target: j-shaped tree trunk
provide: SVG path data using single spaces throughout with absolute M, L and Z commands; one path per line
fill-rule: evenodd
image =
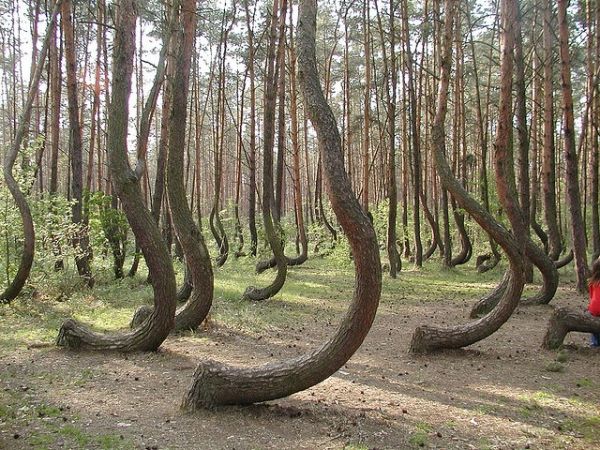
M 451 267 L 455 267 L 459 265 L 466 264 L 470 259 L 472 255 L 472 246 L 471 241 L 465 226 L 465 214 L 459 210 L 453 197 L 452 196 L 451 201 L 455 222 L 460 236 L 461 246 L 461 250 L 451 261 Z
M 474 199 L 465 191 L 461 184 L 454 176 L 446 158 L 444 125 L 447 108 L 448 87 L 450 78 L 454 15 L 458 4 L 458 0 L 446 0 L 444 34 L 437 108 L 432 130 L 432 135 L 436 168 L 443 186 L 451 193 L 459 205 L 473 217 L 503 249 L 508 257 L 510 266 L 507 286 L 499 303 L 490 313 L 473 322 L 451 327 L 421 326 L 416 329 L 411 342 L 411 352 L 425 352 L 445 348 L 459 348 L 470 345 L 492 334 L 508 320 L 517 304 L 523 289 L 524 281 L 522 260 L 523 252 L 511 234 L 503 227 Z M 512 26 L 515 10 L 508 0 L 503 0 L 501 4 L 502 32 L 502 51 L 500 109 L 496 142 L 496 151 L 506 151 L 510 142 L 510 127 L 512 123 L 512 64 L 514 41 Z M 498 195 L 502 198 L 508 195 L 507 183 L 501 179 L 497 179 Z
M 548 239 L 549 255 L 552 260 L 557 260 L 562 250 L 562 243 L 557 219 L 556 188 L 555 140 L 554 136 L 555 132 L 554 123 L 553 68 L 554 55 L 553 48 L 553 38 L 555 30 L 552 19 L 553 15 L 552 10 L 554 0 L 545 0 L 544 7 L 543 39 L 544 55 L 543 73 L 544 81 L 544 97 L 543 101 L 544 107 L 544 139 L 542 165 L 543 208 L 548 229 Z
M 304 220 L 304 215 L 302 201 L 300 149 L 298 113 L 298 106 L 297 67 L 297 59 L 292 10 L 292 4 L 290 1 L 289 21 L 289 47 L 290 97 L 290 133 L 292 146 L 293 170 L 293 181 L 295 210 L 300 248 L 300 252 L 297 257 L 288 260 L 288 265 L 297 265 L 302 264 L 308 259 L 308 240 Z
M 191 276 L 193 290 L 189 299 L 176 313 L 175 330 L 195 329 L 202 323 L 211 308 L 213 296 L 213 274 L 210 256 L 203 237 L 195 223 L 187 201 L 183 175 L 184 167 L 185 134 L 190 71 L 196 26 L 196 0 L 176 0 L 173 4 L 173 17 L 179 17 L 175 49 L 177 49 L 172 91 L 172 105 L 170 113 L 167 177 L 167 191 L 173 224 L 184 253 L 186 264 Z
M 511 224 L 515 238 L 523 249 L 528 261 L 533 262 L 543 275 L 543 284 L 540 293 L 524 302 L 540 304 L 547 304 L 552 300 L 558 286 L 558 273 L 549 257 L 538 247 L 534 244 L 530 237 L 528 224 L 529 212 L 525 213 L 519 204 L 517 191 L 514 158 L 511 145 L 496 145 L 494 157 L 494 163 L 496 171 L 496 181 L 502 185 L 502 189 L 498 185 L 499 199 L 507 215 Z M 499 301 L 498 297 L 489 296 L 481 300 L 471 311 L 472 315 L 484 313 L 493 309 Z M 514 13 L 514 42 L 517 43 L 517 38 L 520 32 L 520 14 L 516 0 L 508 0 L 511 4 L 511 9 Z M 523 55 L 516 52 L 514 60 L 517 74 L 515 84 L 519 87 L 519 59 Z M 517 122 L 520 141 L 526 138 L 521 129 L 524 125 L 521 116 Z M 518 117 L 526 114 L 522 111 L 524 107 L 519 100 L 517 104 Z M 510 111 L 508 118 L 512 121 L 512 109 L 509 103 L 507 107 Z M 505 125 L 501 123 L 497 132 L 504 131 Z M 512 133 L 510 127 L 507 132 Z M 519 46 L 515 46 L 516 51 Z M 509 97 L 506 101 L 511 101 Z M 501 100 L 501 105 L 505 105 Z
M 137 328 L 129 332 L 110 334 L 97 333 L 70 319 L 63 324 L 58 335 L 57 345 L 72 348 L 130 351 L 152 351 L 158 348 L 173 328 L 176 305 L 176 291 L 175 276 L 171 260 L 159 230 L 144 202 L 139 183 L 139 178 L 129 165 L 127 154 L 127 131 L 129 111 L 128 104 L 131 91 L 131 83 L 135 45 L 135 34 L 137 2 L 133 0 L 120 0 L 115 10 L 116 16 L 113 58 L 113 76 L 111 100 L 108 112 L 108 142 L 109 160 L 113 184 L 116 192 L 121 200 L 130 225 L 143 253 L 151 275 L 154 294 L 154 309 L 150 317 Z
M 298 24 L 298 55 L 300 80 L 308 113 L 315 128 L 323 156 L 323 164 L 331 203 L 335 213 L 350 242 L 355 260 L 356 272 L 354 298 L 347 314 L 337 331 L 327 343 L 314 351 L 294 359 L 254 368 L 236 368 L 210 361 L 201 363 L 196 369 L 190 387 L 183 400 L 183 407 L 191 410 L 223 404 L 247 404 L 280 398 L 308 388 L 324 380 L 340 368 L 360 346 L 367 334 L 375 317 L 381 291 L 381 269 L 378 246 L 373 227 L 356 199 L 344 168 L 340 137 L 334 116 L 325 99 L 318 78 L 315 52 L 316 0 L 302 0 L 300 4 Z
M 0 295 L 0 303 L 9 303 L 19 295 L 29 276 L 33 262 L 35 245 L 35 233 L 32 215 L 26 198 L 13 175 L 12 171 L 22 144 L 27 133 L 27 125 L 30 121 L 33 106 L 44 67 L 44 62 L 50 44 L 50 40 L 60 8 L 60 0 L 55 5 L 48 24 L 45 38 L 36 63 L 36 68 L 31 81 L 26 101 L 20 117 L 14 140 L 5 157 L 3 169 L 4 180 L 19 210 L 22 222 L 24 236 L 23 251 L 17 272 L 12 281 Z
M 249 286 L 242 296 L 248 300 L 258 301 L 270 298 L 277 294 L 284 284 L 287 274 L 287 262 L 280 237 L 273 219 L 271 206 L 273 183 L 273 157 L 275 118 L 275 103 L 277 91 L 277 70 L 284 70 L 282 58 L 276 58 L 276 48 L 278 56 L 283 54 L 284 42 L 284 34 L 280 33 L 279 45 L 277 42 L 277 19 L 284 22 L 287 9 L 287 0 L 282 0 L 281 5 L 278 0 L 273 1 L 273 15 L 271 19 L 268 52 L 267 71 L 265 84 L 266 88 L 264 104 L 263 177 L 262 208 L 263 222 L 266 237 L 274 256 L 277 268 L 277 274 L 275 280 L 269 285 L 263 288 Z
M 196 0 L 177 0 L 173 3 L 171 17 L 176 31 L 172 37 L 171 47 L 175 52 L 170 90 L 172 94 L 169 121 L 168 142 L 167 191 L 173 224 L 185 256 L 186 270 L 184 283 L 177 295 L 178 300 L 189 292 L 187 302 L 176 311 L 174 331 L 195 329 L 202 323 L 211 308 L 213 296 L 213 274 L 210 256 L 203 237 L 195 223 L 185 195 L 184 176 L 185 133 L 187 116 L 187 101 L 189 90 L 189 79 L 196 24 Z M 144 306 L 137 310 L 131 326 L 137 326 L 151 314 L 151 308 Z
M 224 10 L 219 49 L 219 82 L 218 86 L 217 103 L 216 136 L 215 141 L 216 147 L 214 153 L 214 192 L 213 203 L 209 217 L 209 225 L 219 251 L 219 255 L 216 260 L 217 267 L 223 266 L 227 260 L 229 255 L 229 240 L 220 217 L 222 180 L 223 176 L 223 160 L 225 141 L 225 121 L 226 99 L 226 62 L 228 43 L 228 36 L 234 23 L 233 19 L 228 27 L 226 23 L 226 13 Z

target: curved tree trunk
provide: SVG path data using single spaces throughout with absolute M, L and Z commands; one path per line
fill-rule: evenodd
M 23 251 L 17 272 L 11 282 L 0 295 L 0 303 L 8 303 L 18 296 L 25 284 L 29 276 L 33 262 L 35 247 L 35 233 L 32 215 L 26 198 L 14 177 L 12 171 L 20 149 L 27 132 L 27 125 L 30 120 L 32 109 L 36 96 L 44 66 L 44 62 L 50 44 L 50 40 L 60 8 L 61 1 L 58 0 L 53 9 L 43 43 L 36 64 L 36 68 L 31 81 L 26 101 L 19 121 L 19 125 L 13 142 L 5 157 L 3 169 L 4 180 L 15 201 L 20 213 L 23 227 L 24 238 Z
M 114 43 L 112 95 L 109 108 L 108 139 L 109 159 L 114 187 L 121 200 L 130 225 L 143 252 L 153 282 L 154 300 L 154 309 L 150 317 L 142 323 L 140 327 L 130 332 L 109 335 L 91 331 L 72 319 L 65 321 L 60 330 L 57 340 L 57 345 L 72 348 L 80 348 L 102 350 L 138 351 L 143 350 L 149 351 L 158 349 L 173 327 L 176 305 L 175 297 L 176 293 L 175 276 L 172 264 L 160 232 L 144 203 L 139 183 L 139 179 L 130 168 L 127 156 L 128 103 L 131 89 L 135 43 L 136 7 L 135 0 L 121 0 L 115 10 L 117 14 Z
M 562 243 L 557 220 L 556 187 L 555 146 L 554 131 L 553 63 L 554 59 L 553 44 L 553 34 L 555 29 L 552 22 L 552 10 L 553 0 L 545 0 L 544 9 L 543 39 L 544 45 L 544 65 L 543 69 L 544 75 L 544 140 L 542 166 L 542 178 L 544 211 L 548 232 L 549 255 L 552 260 L 557 260 L 562 250 Z
M 515 238 L 525 252 L 524 268 L 528 267 L 526 261 L 530 261 L 538 267 L 544 279 L 543 285 L 539 294 L 527 301 L 539 304 L 547 304 L 552 300 L 558 286 L 558 273 L 552 262 L 533 242 L 530 237 L 528 224 L 529 212 L 525 213 L 519 204 L 517 191 L 513 148 L 508 142 L 502 146 L 498 144 L 501 132 L 507 132 L 509 141 L 512 133 L 512 98 L 507 93 L 506 106 L 501 98 L 501 106 L 505 106 L 507 110 L 506 115 L 500 119 L 508 121 L 508 125 L 499 124 L 498 139 L 496 144 L 494 158 L 496 177 L 500 202 L 510 221 Z M 520 12 L 517 0 L 508 0 L 513 14 L 513 47 L 515 51 L 516 85 L 517 89 L 525 89 L 518 83 L 523 83 L 522 76 L 523 68 L 519 66 L 518 58 L 523 56 L 518 53 L 517 37 L 520 33 Z M 518 97 L 517 107 L 518 113 L 518 126 L 520 145 L 528 148 L 528 144 L 520 141 L 528 140 L 527 131 L 523 132 L 522 128 L 527 128 L 524 122 L 526 114 L 524 100 Z M 507 67 L 507 75 L 512 78 L 512 63 L 509 72 Z M 525 201 L 528 208 L 528 189 Z M 523 158 L 523 149 L 520 149 L 520 157 Z
M 567 334 L 571 332 L 600 333 L 600 317 L 593 316 L 586 311 L 580 311 L 567 308 L 556 308 L 549 321 L 547 331 L 544 337 L 542 347 L 548 349 L 557 349 L 561 347 Z
M 508 277 L 508 284 L 498 305 L 488 315 L 468 324 L 451 327 L 419 326 L 414 332 L 411 344 L 411 352 L 424 352 L 444 348 L 458 348 L 470 345 L 494 333 L 511 315 L 518 302 L 523 289 L 524 282 L 522 261 L 523 255 L 521 250 L 510 233 L 503 227 L 474 199 L 466 192 L 459 181 L 454 177 L 445 156 L 444 120 L 446 115 L 448 88 L 450 76 L 454 13 L 458 2 L 454 0 L 446 0 L 446 12 L 440 82 L 438 94 L 438 104 L 432 131 L 436 169 L 443 185 L 463 208 L 478 222 L 505 251 L 509 259 L 510 267 Z M 502 50 L 500 113 L 495 151 L 505 151 L 510 142 L 510 133 L 508 128 L 511 124 L 512 60 L 512 22 L 511 17 L 514 13 L 514 8 L 507 4 L 509 0 L 502 0 L 503 31 Z M 497 178 L 498 194 L 501 198 L 508 195 L 508 188 L 501 178 Z
M 190 297 L 193 290 L 192 279 L 191 271 L 187 264 L 186 265 L 184 275 L 184 279 L 182 284 L 178 290 L 176 296 L 178 302 L 183 302 L 187 301 Z
M 491 270 L 496 267 L 499 262 L 501 258 L 501 255 L 498 251 L 496 242 L 490 239 L 490 245 L 491 253 L 482 256 L 478 256 L 476 266 L 478 273 L 484 273 Z
M 436 220 L 427 204 L 426 198 L 423 197 L 421 202 L 422 204 L 425 217 L 429 223 L 431 228 L 432 234 L 432 241 L 430 247 L 426 251 L 423 256 L 424 261 L 428 260 L 433 255 L 435 251 L 438 247 L 442 250 L 442 255 L 443 253 L 444 246 L 443 244 L 440 231 L 439 224 Z
M 225 79 L 227 48 L 228 38 L 233 22 L 226 29 L 226 20 L 224 16 L 222 25 L 219 49 L 220 66 L 219 71 L 218 99 L 217 104 L 217 135 L 215 141 L 216 147 L 214 153 L 214 192 L 213 203 L 209 218 L 209 225 L 219 251 L 219 255 L 216 260 L 217 267 L 223 266 L 227 260 L 229 255 L 229 241 L 220 217 L 221 197 L 221 192 L 223 173 L 223 158 L 225 142 L 224 140 L 225 132 L 226 84 Z
M 471 241 L 465 226 L 465 214 L 459 211 L 455 201 L 452 197 L 451 202 L 455 221 L 461 240 L 461 252 L 452 259 L 450 265 L 451 267 L 455 267 L 458 265 L 466 264 L 470 259 L 472 255 L 472 246 Z
M 263 288 L 249 286 L 245 291 L 242 297 L 248 300 L 259 301 L 272 297 L 277 294 L 284 284 L 287 274 L 287 263 L 281 240 L 273 219 L 271 204 L 273 184 L 273 155 L 275 120 L 275 103 L 277 91 L 277 70 L 284 70 L 280 56 L 283 51 L 284 42 L 281 40 L 285 37 L 281 35 L 276 59 L 276 40 L 277 22 L 276 18 L 285 22 L 285 12 L 287 12 L 287 0 L 282 0 L 281 7 L 278 0 L 274 0 L 273 15 L 279 14 L 271 18 L 269 47 L 268 52 L 268 67 L 265 84 L 266 88 L 264 104 L 264 121 L 263 130 L 264 134 L 263 151 L 263 182 L 262 205 L 263 224 L 266 237 L 273 252 L 277 267 L 277 276 L 271 284 Z
M 525 242 L 525 254 L 539 270 L 542 275 L 543 279 L 542 285 L 539 291 L 535 296 L 523 300 L 524 303 L 531 304 L 548 304 L 554 298 L 559 282 L 559 276 L 557 271 L 556 262 L 551 261 L 547 255 L 528 238 Z M 504 276 L 499 285 L 492 291 L 476 303 L 471 310 L 470 317 L 474 318 L 488 313 L 498 304 L 508 285 L 508 272 L 505 272 Z
M 572 249 L 563 257 L 563 258 L 553 262 L 555 266 L 557 270 L 565 266 L 571 262 L 574 258 L 574 253 Z
M 189 79 L 196 26 L 196 0 L 175 0 L 173 6 L 173 16 L 175 21 L 179 16 L 179 21 L 175 48 L 177 49 L 172 91 L 172 102 L 170 117 L 167 175 L 167 191 L 173 224 L 184 253 L 187 269 L 190 273 L 193 289 L 190 298 L 176 313 L 175 322 L 175 330 L 195 329 L 202 323 L 209 311 L 213 301 L 213 274 L 210 256 L 203 237 L 195 223 L 187 201 L 183 175 L 184 166 L 185 133 L 187 114 L 187 101 L 189 89 Z
M 374 319 L 381 291 L 381 268 L 376 237 L 373 228 L 354 195 L 344 168 L 340 137 L 335 120 L 321 89 L 317 72 L 315 50 L 316 4 L 315 0 L 302 0 L 300 4 L 298 34 L 299 73 L 306 105 L 321 145 L 329 195 L 334 211 L 348 238 L 355 258 L 356 272 L 356 287 L 353 301 L 337 332 L 326 344 L 311 353 L 290 360 L 255 368 L 234 368 L 210 361 L 201 363 L 195 371 L 191 385 L 183 400 L 183 407 L 191 410 L 222 404 L 246 404 L 280 398 L 310 387 L 324 380 L 340 368 L 360 346 L 367 334 Z

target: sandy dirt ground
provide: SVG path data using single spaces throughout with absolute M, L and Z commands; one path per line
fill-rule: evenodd
M 321 384 L 285 399 L 247 407 L 225 407 L 189 414 L 178 408 L 198 360 L 210 358 L 234 365 L 250 366 L 297 355 L 322 343 L 333 331 L 344 310 L 339 305 L 315 304 L 314 320 L 250 334 L 226 326 L 213 319 L 203 330 L 169 338 L 158 352 L 147 354 L 79 353 L 53 348 L 19 348 L 0 357 L 0 449 L 38 448 L 233 449 L 388 449 L 421 448 L 454 449 L 600 449 L 600 350 L 587 348 L 587 335 L 575 333 L 567 337 L 567 346 L 560 353 L 541 350 L 540 345 L 552 306 L 521 307 L 498 333 L 467 349 L 417 357 L 407 352 L 413 329 L 423 323 L 453 324 L 464 322 L 474 298 L 466 292 L 464 299 L 421 301 L 411 299 L 409 291 L 404 299 L 385 291 L 378 315 L 366 342 L 344 367 Z M 582 300 L 569 288 L 561 289 L 552 305 L 581 306 Z M 351 291 L 351 281 L 340 289 L 340 296 Z

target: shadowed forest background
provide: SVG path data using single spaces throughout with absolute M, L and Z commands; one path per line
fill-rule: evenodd
M 589 333 L 600 333 L 600 319 L 586 312 L 589 271 L 600 254 L 599 172 L 600 160 L 600 1 L 450 0 L 292 1 L 263 2 L 0 0 L 0 137 L 4 167 L 0 190 L 0 448 L 490 448 L 594 448 L 600 444 L 599 350 L 589 347 Z

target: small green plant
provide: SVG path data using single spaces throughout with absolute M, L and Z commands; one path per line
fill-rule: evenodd
M 576 385 L 579 387 L 592 387 L 594 383 L 588 378 L 583 378 L 578 380 L 577 379 Z
M 560 350 L 555 359 L 556 362 L 561 363 L 565 363 L 568 361 L 569 357 L 568 353 L 566 351 L 562 350 Z
M 549 372 L 561 373 L 565 371 L 566 368 L 565 365 L 560 362 L 556 361 L 551 361 L 545 366 L 545 370 Z
M 430 433 L 431 433 L 433 429 L 431 425 L 425 422 L 419 422 L 415 424 L 416 431 L 411 434 L 409 438 L 409 443 L 414 446 L 424 447 L 427 443 L 428 437 Z

